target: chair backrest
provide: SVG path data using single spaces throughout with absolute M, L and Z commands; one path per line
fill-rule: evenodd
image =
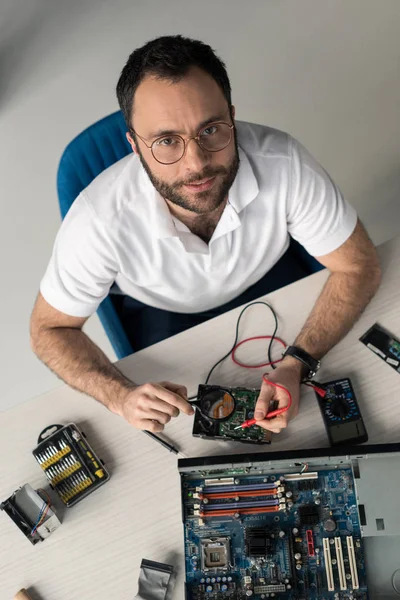
M 98 174 L 133 151 L 126 139 L 126 125 L 121 111 L 117 111 L 90 126 L 71 141 L 66 148 L 60 160 L 57 176 L 57 187 L 59 203 L 62 218 L 64 218 L 74 201 L 82 190 L 86 188 Z M 123 328 L 111 299 L 107 297 L 100 305 L 97 312 L 99 317 L 118 359 L 123 358 L 133 353 L 133 349 Z
M 121 111 L 117 111 L 90 126 L 71 141 L 66 148 L 60 160 L 57 177 L 57 188 L 61 215 L 63 219 L 70 207 L 81 191 L 89 185 L 94 178 L 107 168 L 130 153 L 132 150 L 125 136 L 127 128 Z

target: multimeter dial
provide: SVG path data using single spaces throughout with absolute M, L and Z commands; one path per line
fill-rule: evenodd
M 324 400 L 324 411 L 328 419 L 333 422 L 340 422 L 353 420 L 360 417 L 360 413 L 357 405 L 351 391 L 345 392 L 329 388 L 328 388 L 326 396 Z
M 323 398 L 317 394 L 318 401 L 330 443 L 332 445 L 348 443 L 361 443 L 367 441 L 368 437 L 351 383 L 350 379 L 344 378 L 323 384 L 321 385 L 326 391 L 326 396 Z

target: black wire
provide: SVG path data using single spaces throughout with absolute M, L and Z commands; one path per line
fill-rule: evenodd
M 208 374 L 205 382 L 205 386 L 207 384 L 212 374 L 216 367 L 228 357 L 236 346 L 238 342 L 240 321 L 244 312 L 250 307 L 259 304 L 266 306 L 269 308 L 273 315 L 275 323 L 275 327 L 269 343 L 268 350 L 268 361 L 273 369 L 276 368 L 272 361 L 271 352 L 272 345 L 277 333 L 278 325 L 278 320 L 275 312 L 271 305 L 266 302 L 262 301 L 256 301 L 250 303 L 242 309 L 237 320 L 236 327 L 235 341 L 234 341 L 233 345 L 227 354 L 222 357 L 211 369 Z M 193 396 L 188 398 L 188 400 L 192 400 L 197 398 L 197 396 Z

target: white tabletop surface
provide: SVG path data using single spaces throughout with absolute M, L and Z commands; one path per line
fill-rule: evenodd
M 0 500 L 5 501 L 21 484 L 30 483 L 34 488 L 47 487 L 44 475 L 31 454 L 40 431 L 48 424 L 75 422 L 84 432 L 111 472 L 112 478 L 106 485 L 71 509 L 61 510 L 62 526 L 45 541 L 33 547 L 4 512 L 0 514 L 0 587 L 2 600 L 12 599 L 16 591 L 22 587 L 30 588 L 36 600 L 132 600 L 136 594 L 141 558 L 174 564 L 177 577 L 172 599 L 183 599 L 184 563 L 179 480 L 176 457 L 91 399 L 62 385 L 57 389 L 0 414 Z M 322 381 L 347 376 L 351 377 L 369 434 L 369 443 L 400 441 L 400 376 L 360 342 L 359 337 L 376 321 L 400 338 L 400 237 L 379 247 L 383 270 L 383 281 L 377 294 L 351 332 L 326 357 L 318 377 Z M 120 361 L 120 369 L 137 382 L 169 380 L 188 385 L 189 395 L 194 395 L 213 364 L 228 351 L 234 341 L 235 325 L 241 309 L 237 309 Z M 321 447 L 328 446 L 322 419 L 312 390 L 302 389 L 301 412 L 285 432 L 274 438 L 271 446 L 258 447 L 233 443 L 205 441 L 191 436 L 192 418 L 182 415 L 167 426 L 164 436 L 190 457 L 208 455 Z M 305 320 L 328 276 L 325 270 L 266 296 L 276 311 L 279 319 L 278 336 L 291 343 Z M 263 369 L 245 370 L 227 359 L 214 373 L 210 383 L 258 387 Z M 274 320 L 266 307 L 256 306 L 245 312 L 239 338 L 272 333 Z M 249 343 L 241 348 L 237 358 L 254 364 L 265 358 L 265 342 Z

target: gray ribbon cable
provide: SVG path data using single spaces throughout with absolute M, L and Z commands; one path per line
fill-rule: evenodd
M 142 559 L 138 584 L 139 586 L 138 593 L 135 597 L 135 600 L 165 600 L 171 575 L 173 571 L 173 566 L 152 561 L 146 559 Z

